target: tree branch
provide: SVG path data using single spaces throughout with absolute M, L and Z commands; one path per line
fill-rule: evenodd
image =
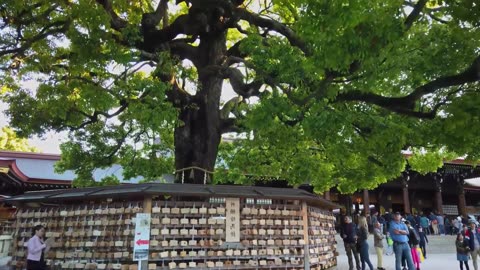
M 0 51 L 0 56 L 2 56 L 15 53 L 16 54 L 22 54 L 28 49 L 29 49 L 32 44 L 49 36 L 52 35 L 63 33 L 68 29 L 70 21 L 56 21 L 47 25 L 35 36 L 30 39 L 26 40 L 21 46 L 13 49 L 9 49 Z
M 175 39 L 177 40 L 173 40 L 168 43 L 169 44 L 170 52 L 174 55 L 178 56 L 181 60 L 187 59 L 191 61 L 196 65 L 197 60 L 198 56 L 198 48 L 186 43 L 190 41 L 189 39 Z
M 244 99 L 240 96 L 236 96 L 227 101 L 224 105 L 220 111 L 220 119 L 228 119 L 231 112 L 232 113 L 237 117 L 241 116 L 238 114 L 237 108 L 238 110 L 238 106 L 243 100 Z
M 107 158 L 106 159 L 110 161 L 109 163 L 113 164 L 115 162 L 113 159 L 117 153 L 121 148 L 124 144 L 127 138 L 134 130 L 131 126 L 121 137 L 116 139 L 116 143 L 115 146 L 113 146 L 109 155 L 105 157 Z M 123 122 L 121 126 L 122 128 L 125 126 L 125 122 Z
M 166 81 L 166 77 L 161 80 L 170 84 L 172 88 L 168 91 L 166 92 L 167 98 L 173 105 L 174 107 L 178 108 L 182 108 L 186 106 L 190 103 L 192 96 L 180 86 L 174 76 L 172 75 L 170 79 Z
M 156 11 L 154 12 L 163 19 L 163 28 L 165 28 L 168 24 L 168 0 L 160 0 L 162 1 L 159 1 Z
M 407 97 L 408 99 L 413 100 L 417 99 L 423 96 L 434 92 L 439 89 L 452 86 L 459 85 L 466 83 L 475 82 L 480 80 L 480 56 L 477 56 L 473 62 L 465 71 L 455 75 L 447 76 L 439 78 L 428 83 L 416 89 L 410 94 Z
M 176 37 L 181 34 L 189 36 L 198 36 L 199 33 L 204 26 L 200 24 L 195 22 L 195 20 L 191 20 L 188 14 L 178 16 L 173 23 L 167 26 L 160 30 L 158 30 L 147 25 L 142 24 L 144 39 L 143 46 L 142 44 L 143 49 L 149 52 L 153 52 L 166 49 L 162 47 L 162 46 L 171 41 Z
M 288 39 L 291 45 L 298 48 L 307 56 L 311 55 L 311 52 L 307 46 L 307 44 L 296 35 L 296 33 L 285 25 L 277 21 L 265 18 L 260 16 L 256 14 L 251 13 L 243 8 L 238 8 L 234 10 L 238 14 L 239 18 L 259 27 L 267 28 L 275 31 L 281 34 Z
M 417 88 L 411 94 L 401 97 L 386 97 L 372 93 L 357 91 L 352 91 L 338 95 L 335 101 L 359 101 L 374 104 L 389 110 L 406 115 L 421 118 L 434 118 L 437 110 L 441 104 L 437 106 L 431 112 L 419 112 L 414 110 L 415 102 L 426 94 L 431 94 L 440 89 L 463 84 L 480 81 L 480 55 L 473 62 L 465 71 L 455 75 L 441 77 Z
M 231 56 L 242 58 L 246 57 L 247 55 L 244 53 L 240 51 L 240 47 L 243 40 L 243 39 L 234 44 L 233 46 L 228 49 L 226 54 L 228 57 Z
M 428 1 L 429 0 L 419 0 L 417 4 L 414 6 L 412 11 L 408 16 L 404 23 L 406 30 L 409 30 L 413 24 L 418 18 L 419 17 L 422 10 L 425 6 Z
M 118 16 L 118 14 L 114 11 L 112 6 L 109 0 L 96 0 L 97 3 L 101 5 L 111 18 L 111 27 L 116 30 L 120 31 L 127 26 L 128 22 Z
M 228 78 L 233 89 L 236 93 L 246 99 L 253 96 L 258 96 L 260 93 L 260 89 L 263 84 L 263 82 L 259 80 L 254 81 L 250 83 L 244 83 L 244 77 L 242 73 L 238 69 L 234 68 L 227 68 L 224 73 L 226 79 Z
M 221 129 L 221 134 L 232 132 L 240 133 L 244 131 L 240 125 L 238 123 L 237 119 L 233 118 L 229 118 L 225 119 L 222 119 L 220 124 L 221 126 L 220 131 Z

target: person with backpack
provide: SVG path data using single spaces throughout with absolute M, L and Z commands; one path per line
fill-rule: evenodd
M 420 237 L 418 233 L 414 227 L 412 227 L 409 221 L 404 222 L 407 226 L 409 233 L 409 241 L 408 241 L 410 246 L 412 259 L 414 266 L 416 266 L 416 270 L 420 270 L 420 260 L 419 255 L 417 251 L 417 247 L 418 247 L 420 241 Z

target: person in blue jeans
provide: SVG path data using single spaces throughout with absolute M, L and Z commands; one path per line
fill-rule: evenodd
M 392 238 L 394 242 L 393 248 L 395 255 L 395 260 L 396 270 L 401 270 L 401 265 L 402 257 L 406 259 L 407 265 L 409 270 L 415 270 L 412 259 L 410 247 L 408 241 L 409 241 L 408 234 L 409 236 L 409 231 L 407 227 L 401 220 L 401 214 L 397 211 L 394 216 L 394 220 L 390 223 L 390 227 L 389 231 Z
M 369 258 L 369 246 L 367 241 L 368 237 L 368 226 L 367 222 L 366 217 L 362 216 L 360 217 L 359 218 L 359 231 L 358 240 L 360 244 L 360 257 L 362 266 L 362 270 L 365 270 L 365 264 L 369 265 L 370 270 L 373 270 L 373 266 Z

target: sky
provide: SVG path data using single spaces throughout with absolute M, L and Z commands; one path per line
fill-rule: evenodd
M 40 152 L 45 153 L 56 154 L 60 154 L 60 145 L 61 141 L 66 139 L 66 134 L 60 134 L 52 132 L 48 132 L 43 138 L 33 137 L 28 140 L 30 145 L 34 146 L 40 150 Z M 0 128 L 8 125 L 8 119 L 4 112 L 8 107 L 7 104 L 0 102 L 0 109 L 1 113 L 0 122 Z

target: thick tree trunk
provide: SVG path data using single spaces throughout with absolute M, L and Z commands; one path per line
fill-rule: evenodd
M 189 167 L 198 167 L 207 171 L 213 172 L 218 151 L 218 147 L 221 139 L 220 98 L 222 90 L 223 80 L 216 74 L 208 74 L 203 76 L 199 76 L 199 87 L 189 106 L 181 109 L 179 119 L 183 122 L 175 129 L 175 164 L 177 172 Z M 220 33 L 209 33 L 201 37 L 201 41 L 199 46 L 200 54 L 197 68 L 200 74 L 203 69 L 213 65 L 217 66 L 221 64 L 226 51 L 226 32 Z M 201 170 L 195 169 L 190 169 L 176 174 L 176 182 L 203 184 L 204 182 L 208 183 L 212 180 L 212 175 Z

